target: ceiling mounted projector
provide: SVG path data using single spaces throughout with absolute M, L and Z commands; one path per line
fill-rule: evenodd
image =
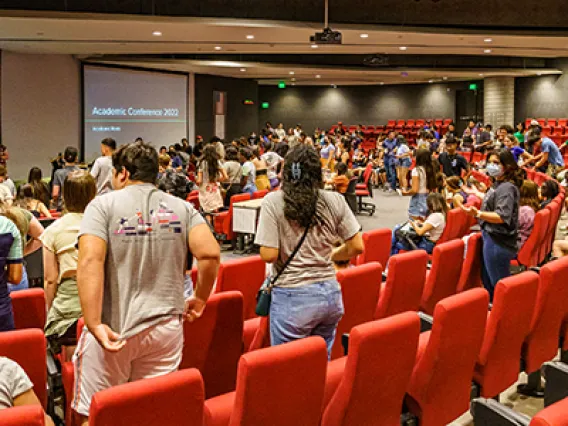
M 318 44 L 342 44 L 342 33 L 338 31 L 335 31 L 328 27 L 325 27 L 322 32 L 316 32 L 314 36 L 310 36 L 310 42 Z

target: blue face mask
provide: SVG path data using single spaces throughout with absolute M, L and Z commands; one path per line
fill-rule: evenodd
M 503 168 L 500 164 L 490 163 L 486 166 L 487 174 L 491 177 L 497 178 L 497 177 L 501 176 L 503 172 Z

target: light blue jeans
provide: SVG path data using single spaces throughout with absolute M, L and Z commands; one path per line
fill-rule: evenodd
M 8 283 L 8 288 L 9 292 L 24 290 L 29 288 L 29 284 L 27 272 L 25 267 L 24 265 L 22 272 L 22 278 L 19 284 L 16 285 Z
M 329 358 L 335 338 L 337 325 L 344 313 L 344 309 L 340 287 L 336 280 L 330 280 L 293 288 L 273 287 L 272 292 L 272 297 L 270 309 L 270 323 L 271 345 L 273 346 L 311 336 L 321 336 L 326 342 Z

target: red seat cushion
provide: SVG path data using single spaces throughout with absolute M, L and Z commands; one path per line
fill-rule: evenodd
M 0 410 L 0 425 L 5 426 L 43 426 L 45 418 L 44 412 L 41 406 L 37 405 L 29 405 L 25 406 L 15 407 Z

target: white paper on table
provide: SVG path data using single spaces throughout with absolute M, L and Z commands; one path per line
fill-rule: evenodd
M 235 206 L 233 208 L 233 232 L 245 233 L 252 234 L 256 234 L 256 227 L 257 209 L 239 208 Z

